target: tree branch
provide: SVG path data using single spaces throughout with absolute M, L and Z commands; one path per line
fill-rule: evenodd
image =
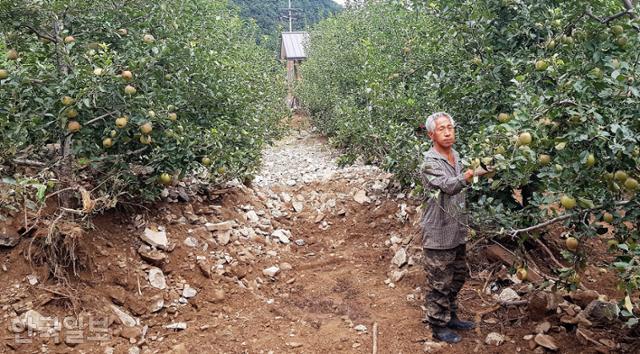
M 19 26 L 18 27 L 18 28 L 22 27 L 26 28 L 36 35 L 37 37 L 48 40 L 55 43 L 57 40 L 56 38 L 50 35 L 41 33 L 41 32 L 37 30 L 33 27 L 29 25 L 23 24 Z
M 14 163 L 18 165 L 28 166 L 35 167 L 45 167 L 46 165 L 45 163 L 38 161 L 26 159 L 21 159 L 17 158 L 13 160 Z
M 585 209 L 580 211 L 576 213 L 569 213 L 546 221 L 542 223 L 525 228 L 512 230 L 507 233 L 513 238 L 519 234 L 524 233 L 542 228 L 550 225 L 556 223 L 569 219 L 575 216 L 583 213 L 587 213 L 592 211 L 602 209 L 604 206 L 596 206 L 593 208 Z M 620 201 L 615 203 L 615 205 L 620 206 L 630 203 L 630 201 Z
M 588 9 L 585 13 L 587 16 L 605 25 L 607 25 L 612 21 L 621 17 L 628 15 L 633 18 L 633 11 L 632 9 L 628 10 L 625 10 L 618 13 L 605 18 L 600 18 L 596 16 L 592 13 L 590 9 Z

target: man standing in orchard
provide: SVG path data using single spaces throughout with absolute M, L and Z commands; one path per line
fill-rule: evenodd
M 429 136 L 434 144 L 426 154 L 420 174 L 428 198 L 421 222 L 425 269 L 427 276 L 426 307 L 427 311 L 425 321 L 432 327 L 433 338 L 450 343 L 458 343 L 462 338 L 451 329 L 467 330 L 475 328 L 475 323 L 458 319 L 457 312 L 457 296 L 468 275 L 468 268 L 466 262 L 466 238 L 468 231 L 467 220 L 465 214 L 465 189 L 474 177 L 486 174 L 487 170 L 480 168 L 475 170 L 469 169 L 464 171 L 458 154 L 453 148 L 455 141 L 455 122 L 448 113 L 438 112 L 428 117 L 425 124 Z

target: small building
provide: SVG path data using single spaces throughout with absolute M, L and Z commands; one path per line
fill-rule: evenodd
M 300 79 L 299 64 L 307 58 L 306 50 L 305 48 L 309 39 L 309 33 L 302 31 L 296 32 L 283 32 L 281 39 L 281 46 L 280 59 L 286 63 L 287 71 L 287 81 L 290 87 L 291 87 L 294 81 Z

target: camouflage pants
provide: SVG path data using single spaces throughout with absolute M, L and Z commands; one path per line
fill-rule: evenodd
M 434 326 L 445 326 L 451 320 L 451 313 L 457 311 L 457 296 L 465 281 L 469 274 L 465 258 L 466 252 L 466 245 L 462 244 L 452 249 L 441 250 L 433 249 L 424 249 L 424 268 L 426 272 L 427 279 L 426 304 L 426 317 L 424 321 Z

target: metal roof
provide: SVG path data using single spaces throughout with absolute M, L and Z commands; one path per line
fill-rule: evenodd
M 305 47 L 307 45 L 309 38 L 309 33 L 302 31 L 297 32 L 283 32 L 281 40 L 281 59 L 306 59 L 307 57 Z

